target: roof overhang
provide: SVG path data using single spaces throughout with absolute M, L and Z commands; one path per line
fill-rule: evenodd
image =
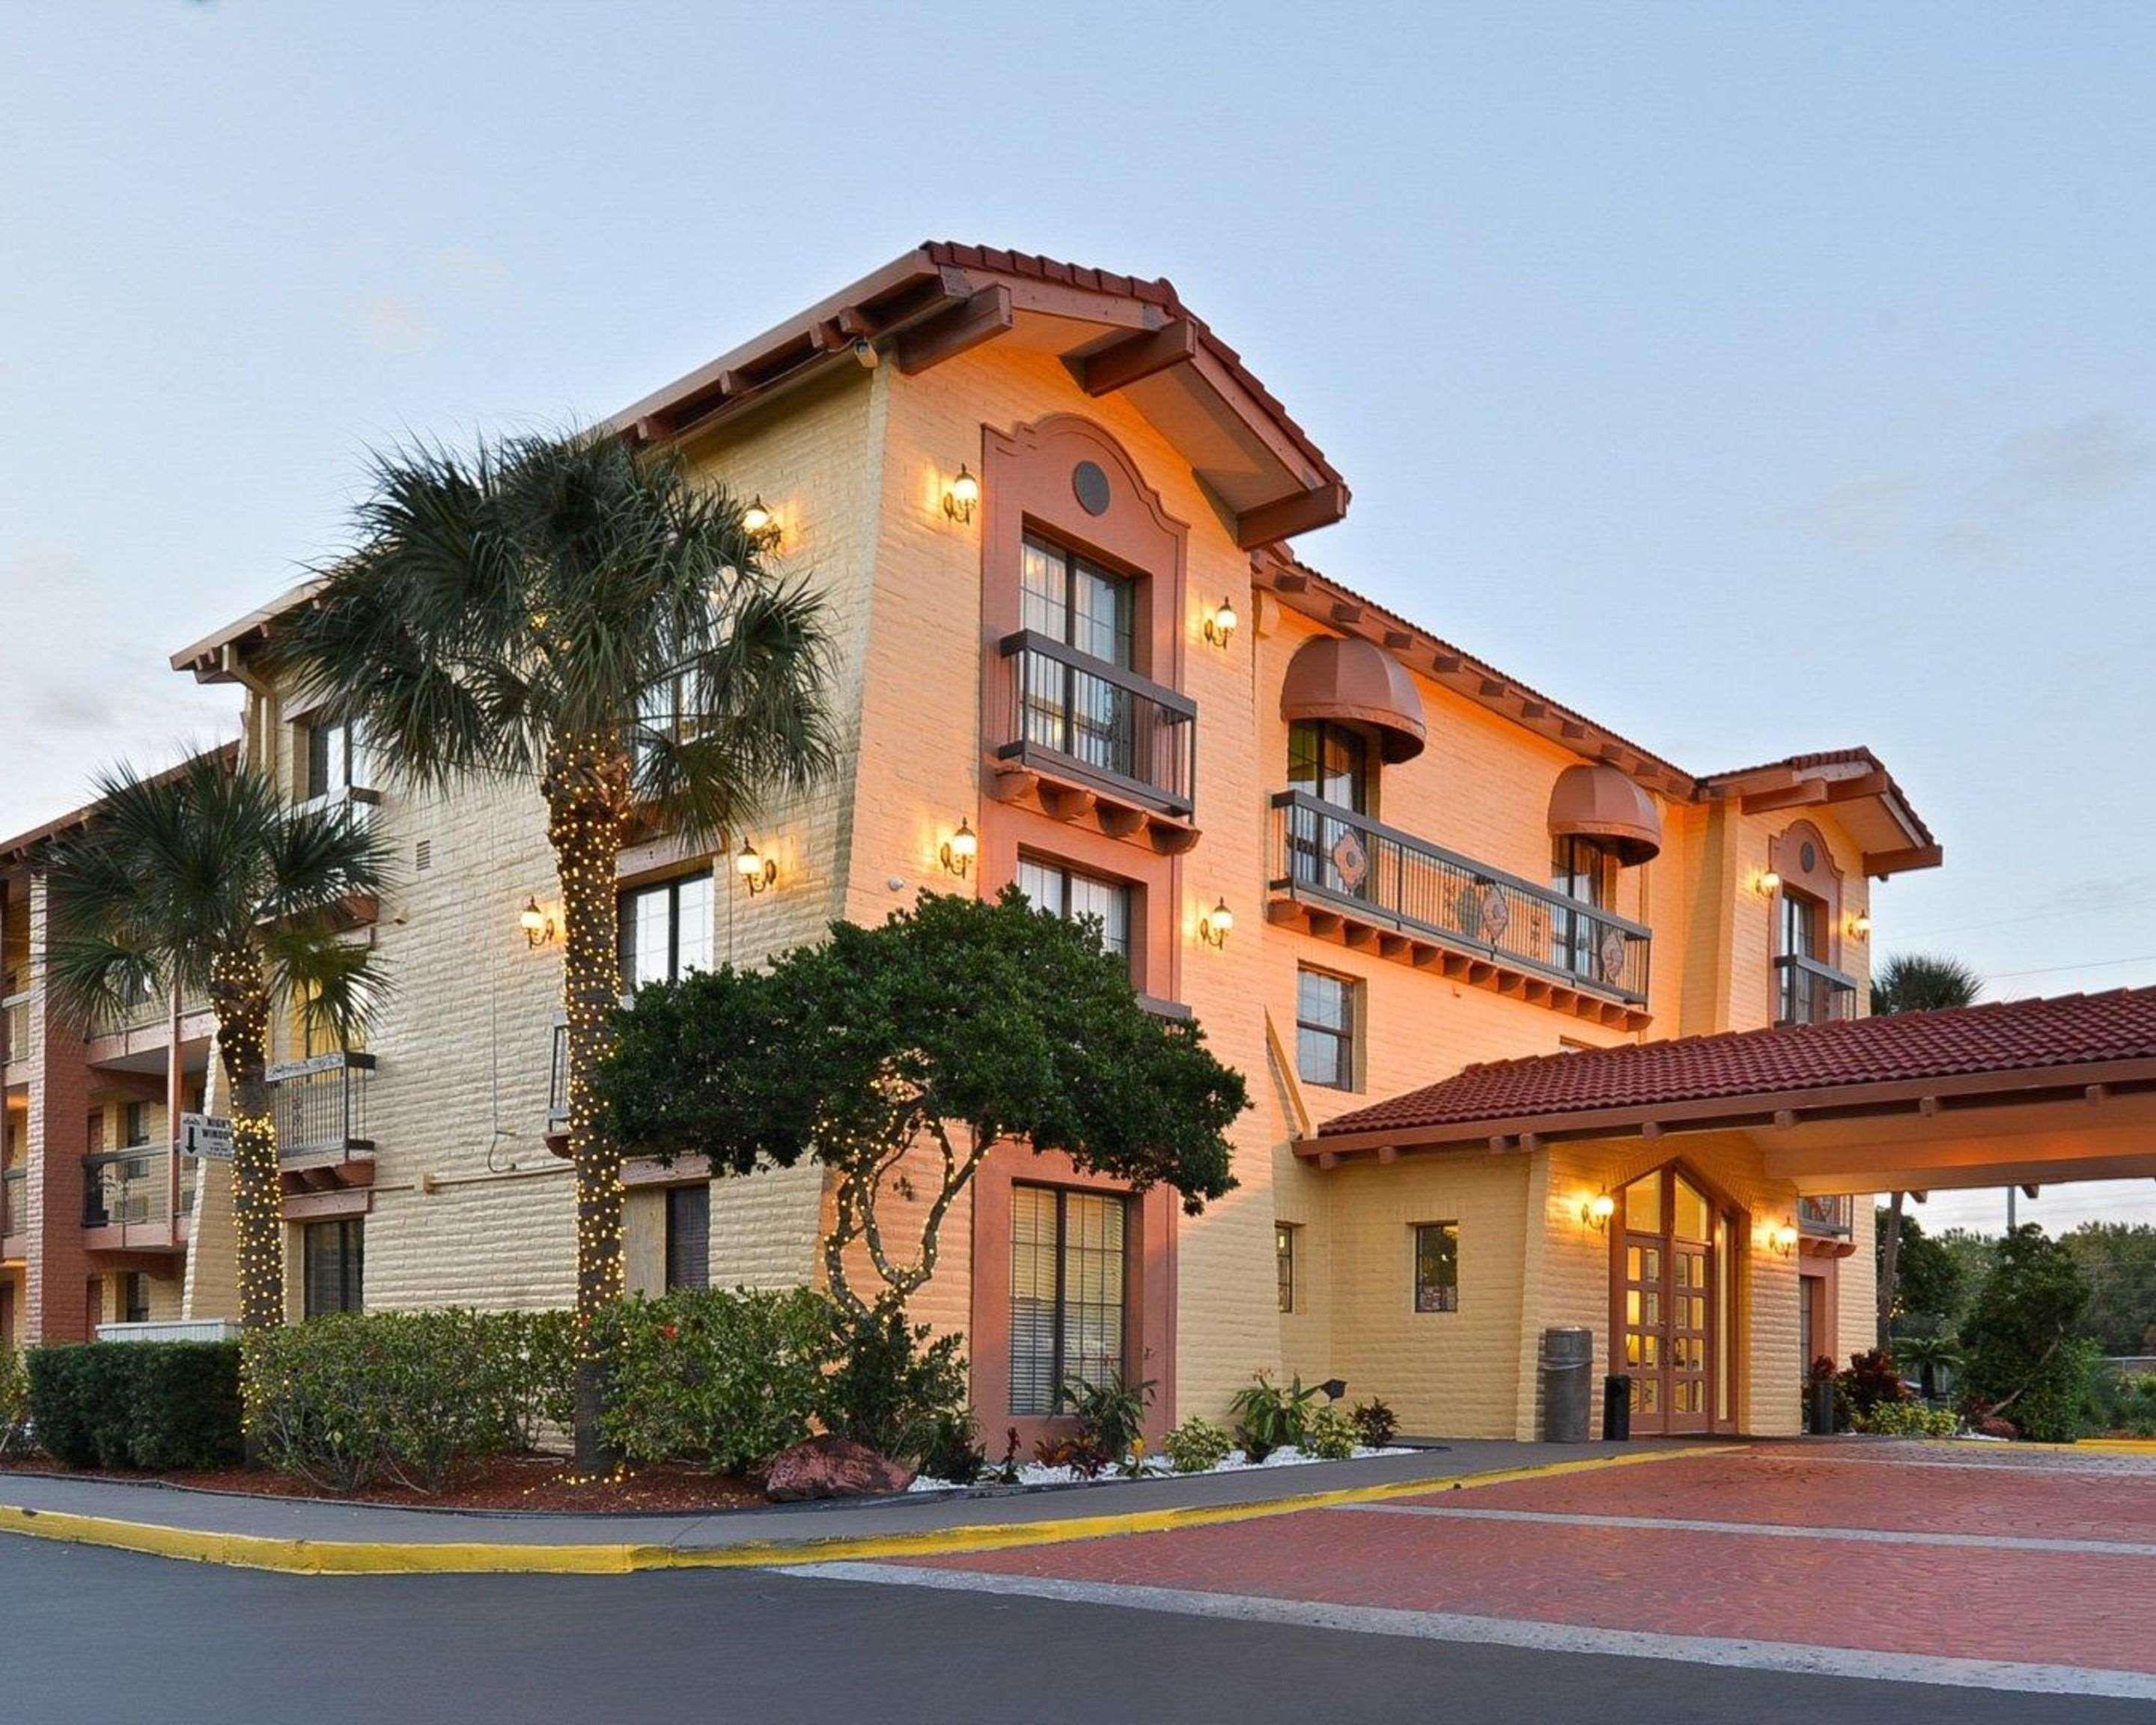
M 1802 757 L 1707 778 L 1702 784 L 1707 796 L 1736 799 L 1745 814 L 1828 809 L 1863 850 L 1865 873 L 1876 879 L 1911 870 L 1939 866 L 1943 851 L 1892 777 L 1870 750 L 1860 748 Z
M 1150 282 L 1026 254 L 931 241 L 616 413 L 609 427 L 644 444 L 673 444 L 701 435 L 777 396 L 833 372 L 893 361 L 903 372 L 918 372 L 991 341 L 1055 354 L 1089 395 L 1122 394 L 1178 449 L 1231 521 L 1245 548 L 1269 544 L 1342 518 L 1349 500 L 1346 481 L 1236 355 L 1188 309 L 1166 280 Z
M 1810 1193 L 1989 1186 L 2097 1178 L 2156 1177 L 2156 1056 L 2110 1060 L 1730 1096 L 1306 1137 L 1294 1144 L 1296 1156 L 1327 1168 L 1354 1158 L 1388 1163 L 1408 1153 L 1529 1151 L 1559 1141 L 1657 1140 L 1703 1132 L 1742 1132 L 1759 1147 L 1769 1173 Z
M 293 586 L 273 601 L 172 655 L 169 664 L 174 671 L 192 672 L 198 682 L 210 684 L 240 681 L 239 665 L 245 657 L 268 643 L 280 619 L 307 603 L 324 583 L 317 577 Z
M 90 824 L 104 805 L 101 798 L 24 832 L 0 841 L 0 866 L 29 861 L 33 853 L 53 840 Z M 229 763 L 237 762 L 239 745 L 235 740 L 193 755 L 150 777 L 147 783 L 160 783 L 176 778 L 202 760 L 221 759 Z

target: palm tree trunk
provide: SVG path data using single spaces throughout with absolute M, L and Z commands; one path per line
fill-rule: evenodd
M 236 1262 L 242 1327 L 251 1330 L 276 1327 L 285 1320 L 282 1191 L 274 1114 L 266 1076 L 270 1002 L 259 963 L 252 954 L 234 954 L 217 960 L 210 992 L 218 1024 L 218 1045 L 233 1096 L 233 1186 Z
M 1876 1296 L 1878 1313 L 1877 1332 L 1879 1349 L 1890 1351 L 1892 1321 L 1897 1291 L 1898 1255 L 1906 1194 L 1898 1190 L 1892 1193 L 1886 1237 L 1882 1244 Z
M 597 1343 L 601 1314 L 624 1293 L 623 1158 L 597 1119 L 592 1100 L 596 1069 L 611 1044 L 611 1018 L 619 1002 L 619 969 L 615 916 L 615 880 L 629 763 L 614 751 L 562 751 L 557 754 L 545 778 L 550 809 L 549 834 L 563 895 L 564 1004 L 567 1022 L 568 1142 L 577 1180 L 578 1248 L 576 1312 L 582 1341 L 576 1373 L 573 1431 L 577 1468 L 586 1476 L 604 1472 L 613 1465 L 598 1430 L 603 1385 Z

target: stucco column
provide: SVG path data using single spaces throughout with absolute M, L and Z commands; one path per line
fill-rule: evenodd
M 26 1337 L 33 1343 L 91 1340 L 93 1319 L 85 1298 L 89 1270 L 83 1230 L 88 1074 L 85 1041 L 74 1029 L 56 1022 L 45 980 L 44 958 L 49 889 L 46 875 L 33 875 L 30 887 L 31 999 L 28 1012 L 29 1071 L 25 1206 L 28 1238 L 24 1323 Z

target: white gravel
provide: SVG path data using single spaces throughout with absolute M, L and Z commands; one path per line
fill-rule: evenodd
M 1327 1459 L 1306 1454 L 1291 1445 L 1272 1451 L 1262 1462 L 1250 1463 L 1238 1450 L 1214 1468 L 1179 1476 L 1163 1456 L 1149 1454 L 1143 1463 L 1142 1476 L 1197 1478 L 1208 1475 L 1306 1465 Z M 1126 1481 L 1127 1476 L 1113 1467 L 1088 1481 L 1067 1466 L 1048 1466 L 1029 1461 L 1019 1467 L 1016 1484 L 1024 1486 L 1077 1484 L 1106 1485 Z M 954 1482 L 925 1476 L 915 1479 L 911 1491 L 939 1491 L 968 1489 Z M 1358 1460 L 1413 1452 L 1399 1447 L 1373 1448 L 1358 1446 L 1349 1459 Z M 1004 1486 L 993 1462 L 976 1486 Z

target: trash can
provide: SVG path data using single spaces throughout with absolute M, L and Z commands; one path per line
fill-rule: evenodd
M 1604 1379 L 1603 1435 L 1604 1441 L 1628 1441 L 1630 1438 L 1630 1420 L 1632 1379 L 1627 1373 L 1610 1373 Z
M 1835 1384 L 1830 1377 L 1814 1380 L 1808 1387 L 1808 1429 L 1813 1435 L 1830 1435 L 1834 1434 L 1835 1426 Z
M 1589 1440 L 1594 1332 L 1585 1327 L 1551 1327 L 1543 1332 L 1540 1365 L 1543 1410 L 1543 1435 L 1546 1442 L 1584 1443 Z

